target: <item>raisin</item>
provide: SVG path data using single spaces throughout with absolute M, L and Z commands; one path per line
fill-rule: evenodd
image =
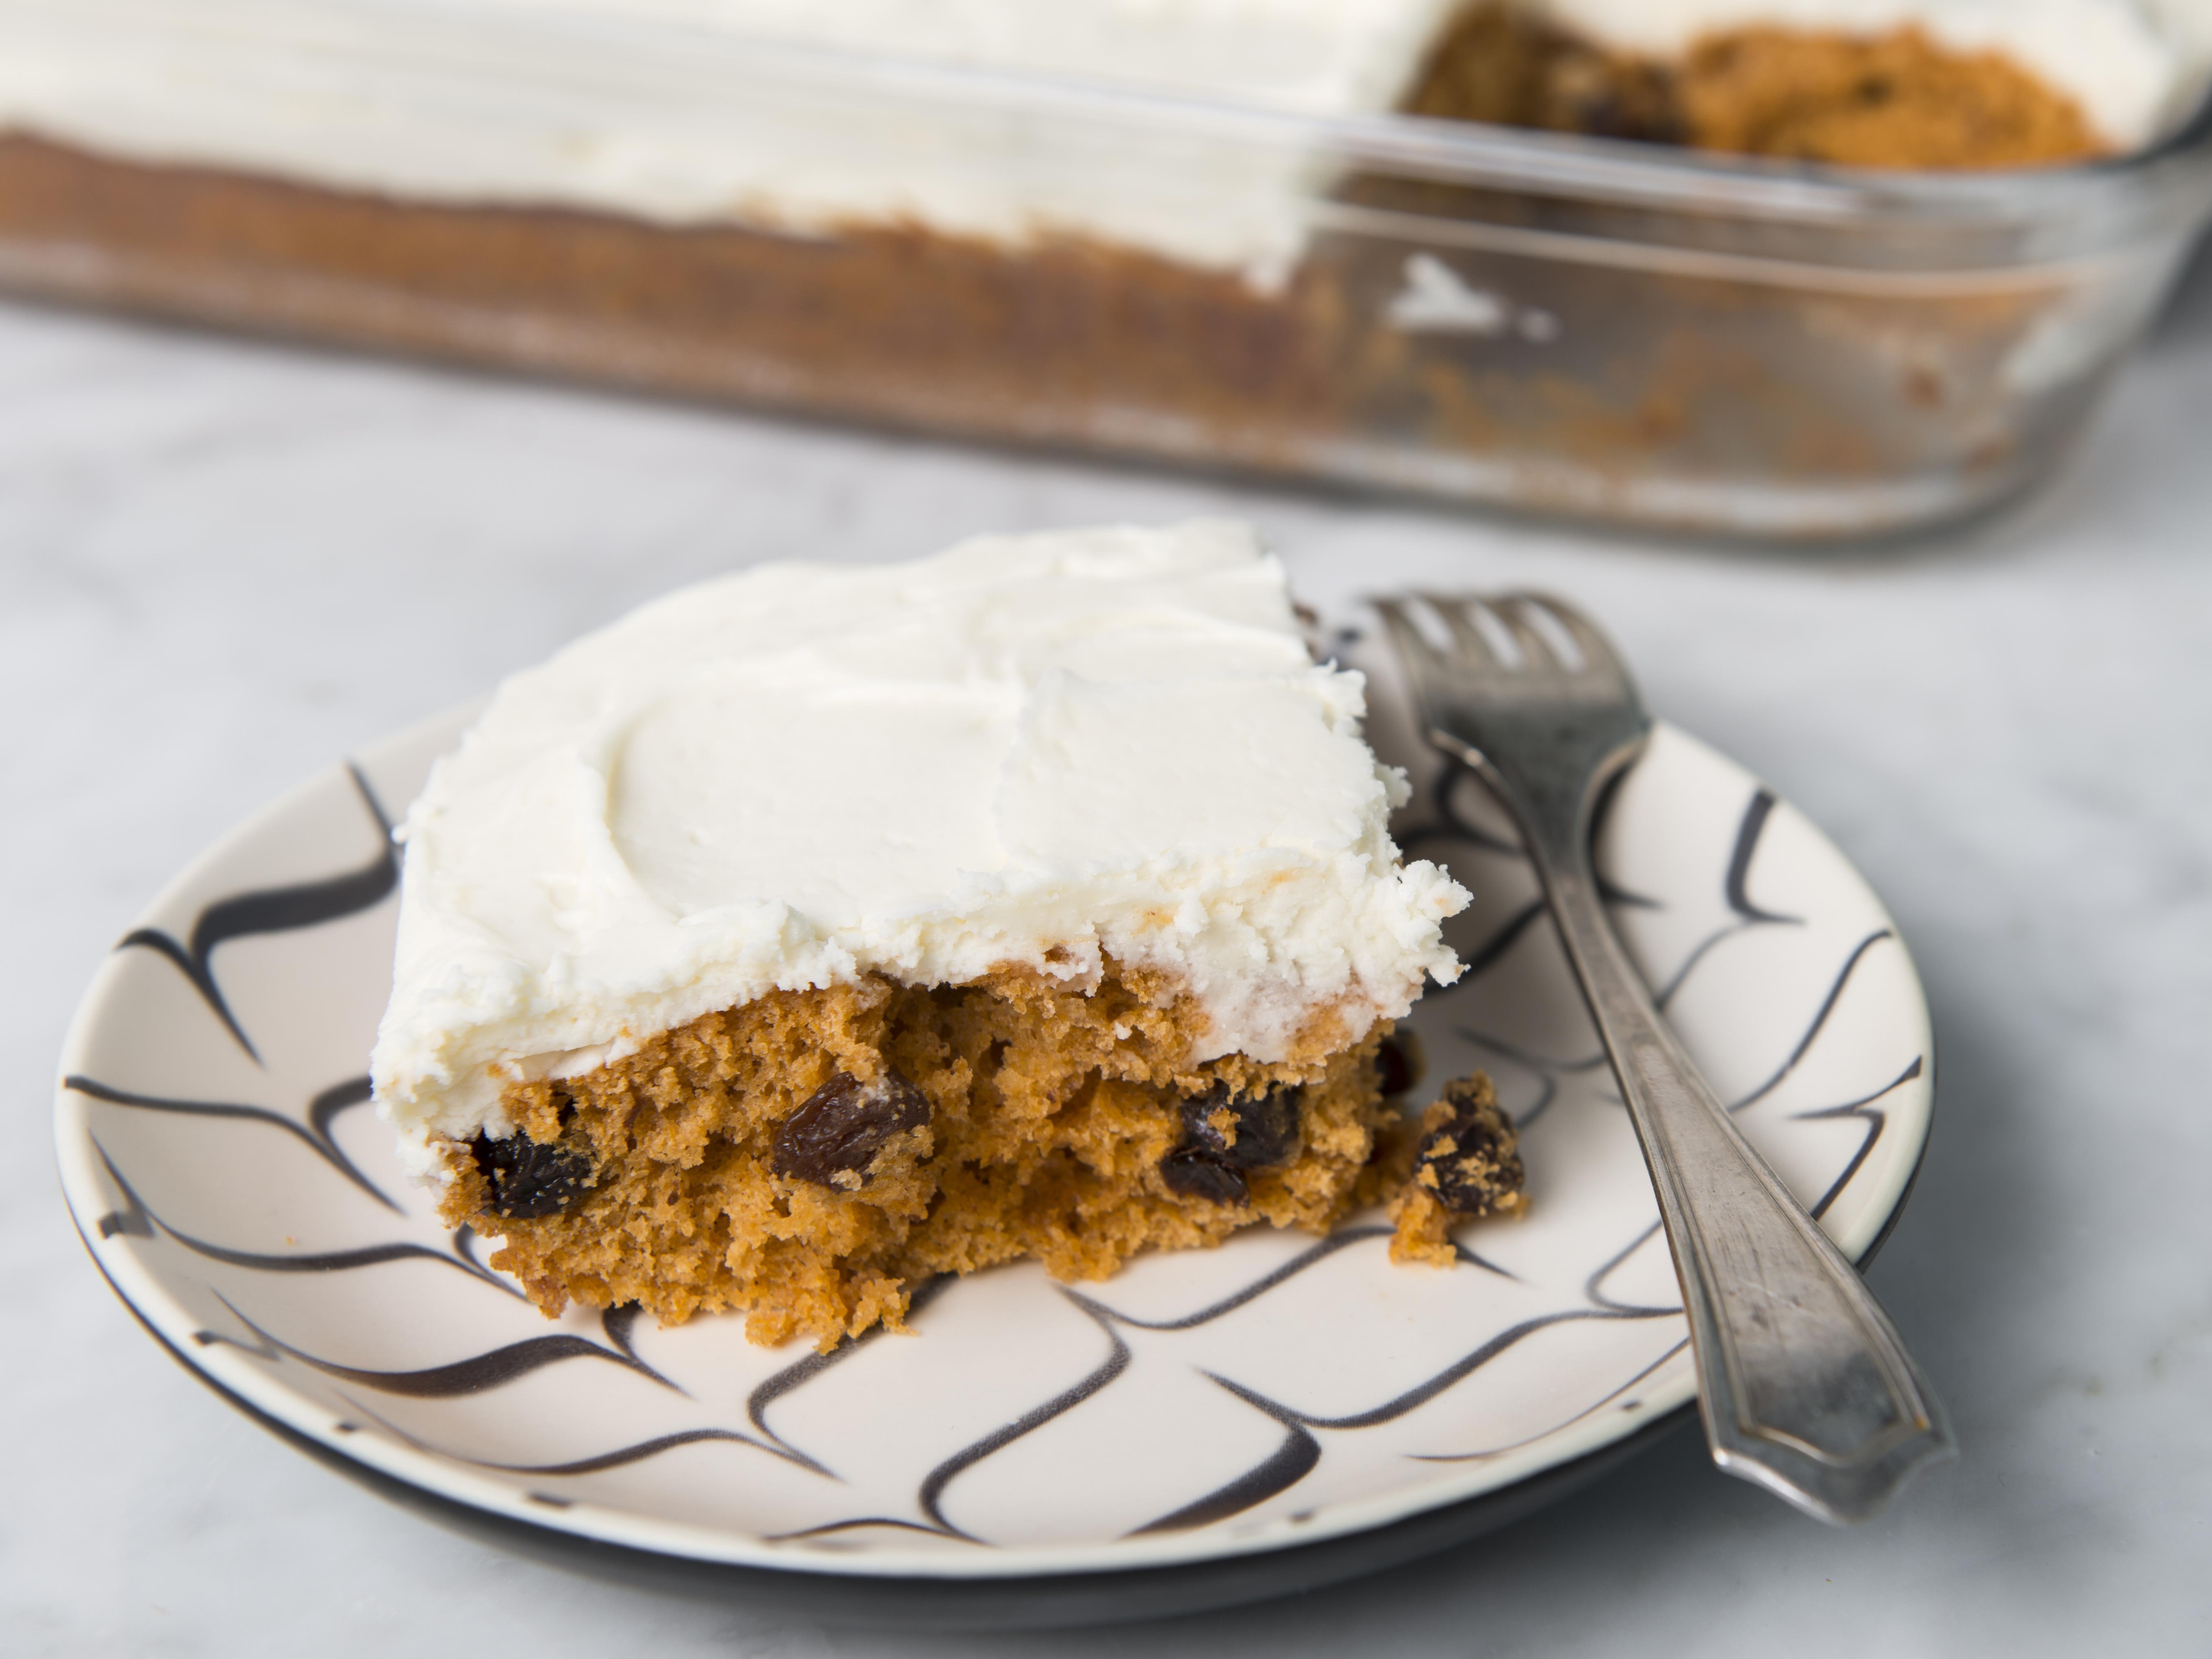
M 1199 1147 L 1186 1145 L 1168 1154 L 1159 1165 L 1162 1179 L 1170 1190 L 1182 1196 L 1204 1198 L 1218 1203 L 1241 1204 L 1248 1198 L 1248 1187 L 1243 1174 Z
M 1389 1098 L 1405 1094 L 1419 1082 L 1425 1070 L 1424 1056 L 1418 1036 L 1409 1029 L 1392 1032 L 1382 1039 L 1376 1057 L 1381 1094 Z
M 1469 1077 L 1446 1083 L 1439 1103 L 1447 1112 L 1431 1108 L 1431 1128 L 1417 1149 L 1413 1179 L 1433 1192 L 1444 1207 L 1462 1216 L 1478 1217 L 1510 1208 L 1525 1180 L 1516 1133 L 1498 1106 L 1486 1079 Z
M 470 1144 L 473 1159 L 491 1188 L 489 1208 L 500 1216 L 517 1219 L 539 1219 L 563 1212 L 580 1195 L 589 1182 L 592 1166 L 586 1156 L 560 1145 L 535 1143 L 519 1130 L 508 1138 L 495 1138 L 479 1133 Z
M 864 1084 L 848 1073 L 837 1073 L 775 1128 L 770 1165 L 776 1175 L 845 1191 L 869 1184 L 877 1155 L 897 1134 L 927 1126 L 932 1115 L 928 1101 L 911 1082 L 888 1070 L 878 1079 Z
M 1186 1097 L 1180 1105 L 1184 1130 L 1182 1148 L 1196 1151 L 1230 1168 L 1242 1170 L 1267 1168 L 1286 1163 L 1297 1155 L 1302 1138 L 1301 1091 L 1295 1087 L 1274 1090 L 1257 1096 L 1233 1096 L 1224 1082 L 1205 1095 Z M 1224 1111 L 1233 1115 L 1233 1122 L 1225 1127 L 1219 1120 Z
M 1160 1164 L 1162 1180 L 1172 1193 L 1224 1203 L 1243 1203 L 1249 1195 L 1243 1171 L 1280 1165 L 1297 1157 L 1302 1140 L 1301 1091 L 1294 1086 L 1249 1096 L 1235 1095 L 1224 1081 L 1202 1095 L 1185 1097 L 1179 1105 L 1183 1133 L 1180 1143 Z

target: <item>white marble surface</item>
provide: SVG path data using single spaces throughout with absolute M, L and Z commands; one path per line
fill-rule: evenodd
M 2212 1652 L 2212 1136 L 2199 1035 L 2212 1002 L 2212 268 L 2203 266 L 2075 464 L 2027 507 L 1930 544 L 1883 553 L 1804 557 L 1713 552 L 1374 503 L 886 439 L 221 341 L 53 313 L 0 308 L 0 772 L 13 807 L 0 834 L 0 1076 L 20 1154 L 0 1166 L 0 1391 L 10 1427 L 0 1512 L 0 1653 L 66 1655 L 708 1654 L 802 1656 L 1413 1654 L 2175 1655 Z M 769 553 L 870 560 L 923 551 L 968 532 L 1221 512 L 1260 520 L 1316 599 L 1388 583 L 1539 580 L 1586 600 L 1632 652 L 1654 705 L 1759 769 L 1825 824 L 1890 898 L 1931 988 L 1942 1049 L 1937 1132 L 1917 1195 L 1872 1278 L 1948 1398 L 1967 1451 L 1877 1524 L 1837 1534 L 1709 1470 L 1687 1436 L 1520 1528 L 1415 1567 L 1284 1604 L 1132 1629 L 977 1639 L 812 1628 L 609 1588 L 488 1553 L 385 1505 L 238 1418 L 148 1342 L 82 1257 L 54 1189 L 46 1123 L 53 1059 L 79 988 L 157 884 L 245 812 L 349 746 L 464 697 L 617 609 L 682 581 Z

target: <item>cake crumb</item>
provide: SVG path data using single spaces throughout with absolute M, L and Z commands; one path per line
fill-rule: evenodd
M 1449 1267 L 1458 1259 L 1449 1231 L 1462 1221 L 1522 1213 L 1527 1206 L 1524 1169 L 1517 1151 L 1517 1133 L 1498 1105 L 1493 1085 L 1486 1073 L 1478 1073 L 1445 1083 L 1440 1098 L 1425 1109 L 1407 1173 L 1389 1211 L 1395 1228 L 1389 1251 L 1394 1262 Z

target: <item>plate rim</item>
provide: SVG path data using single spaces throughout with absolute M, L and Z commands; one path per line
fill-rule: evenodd
M 65 1201 L 81 1242 L 109 1288 L 169 1354 L 228 1401 L 273 1433 L 392 1499 L 386 1482 L 500 1526 L 641 1559 L 655 1559 L 742 1575 L 796 1574 L 826 1583 L 1006 1585 L 1027 1581 L 1085 1581 L 1212 1567 L 1254 1557 L 1293 1559 L 1340 1540 L 1481 1506 L 1595 1460 L 1695 1414 L 1693 1382 L 1649 1390 L 1634 1416 L 1610 1432 L 1590 1431 L 1619 1419 L 1592 1410 L 1566 1449 L 1500 1482 L 1442 1481 L 1342 1502 L 1306 1523 L 1276 1522 L 1243 1534 L 1203 1528 L 1187 1533 L 1077 1544 L 1017 1545 L 960 1556 L 887 1549 L 848 1554 L 811 1552 L 701 1524 L 670 1522 L 588 1502 L 537 1511 L 529 1497 L 425 1450 L 371 1440 L 358 1453 L 340 1443 L 336 1417 L 264 1370 L 222 1364 L 220 1350 L 190 1346 L 200 1323 L 128 1252 L 111 1264 L 92 1239 L 102 1210 L 95 1146 L 69 1079 L 115 991 L 111 982 L 118 954 L 112 951 L 95 969 L 66 1031 L 55 1087 L 55 1152 Z M 175 908 L 217 866 L 328 787 L 332 775 L 416 748 L 459 726 L 480 703 L 470 703 L 407 724 L 305 777 L 233 825 L 184 866 L 140 911 L 135 927 Z M 1868 1242 L 1844 1252 L 1863 1269 L 1898 1224 L 1925 1160 L 1935 1115 L 1936 1065 L 1932 1018 L 1917 963 L 1878 891 L 1815 821 L 1805 824 L 1873 902 L 1888 924 L 1912 988 L 1927 1069 L 1926 1105 L 1912 1124 L 1917 1140 L 1893 1193 L 1877 1196 Z M 1763 787 L 1742 763 L 1683 729 L 1656 720 L 1653 724 Z

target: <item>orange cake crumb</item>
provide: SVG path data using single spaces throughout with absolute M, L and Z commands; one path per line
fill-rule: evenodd
M 1419 1140 L 1413 1153 L 1410 1170 L 1392 1201 L 1389 1213 L 1396 1227 L 1390 1249 L 1393 1261 L 1449 1267 L 1458 1259 L 1449 1231 L 1463 1220 L 1519 1213 L 1527 1206 L 1516 1130 L 1499 1108 L 1492 1082 L 1480 1073 L 1448 1083 L 1421 1119 Z

